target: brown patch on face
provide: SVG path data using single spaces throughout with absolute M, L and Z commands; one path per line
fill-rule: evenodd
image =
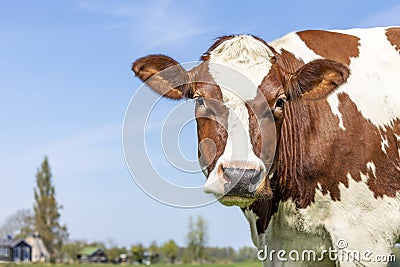
M 308 30 L 306 31 L 302 31 L 297 33 L 300 38 L 304 41 L 307 46 L 317 54 L 325 58 L 334 60 L 342 63 L 348 66 L 350 63 L 350 57 L 358 57 L 359 53 L 359 39 L 358 37 L 340 33 L 318 30 Z
M 197 132 L 198 140 L 199 144 L 198 151 L 199 160 L 202 166 L 206 166 L 209 174 L 214 168 L 219 157 L 223 154 L 227 140 L 227 124 L 229 112 L 227 108 L 223 105 L 222 92 L 209 73 L 207 63 L 202 63 L 196 71 L 196 75 L 195 80 L 199 81 L 194 84 L 195 89 L 194 94 L 196 98 L 202 98 L 202 104 L 196 103 L 196 110 Z
M 277 60 L 276 62 L 278 66 L 279 66 L 283 69 L 281 71 L 286 72 L 282 74 L 289 73 L 293 73 L 300 69 L 305 63 L 302 61 L 296 58 L 294 54 L 286 50 L 282 49 L 281 54 L 276 56 Z
M 278 137 L 279 139 L 280 127 L 282 123 L 283 117 L 279 118 L 273 113 L 276 99 L 284 93 L 282 82 L 279 78 L 280 76 L 276 68 L 271 68 L 271 70 L 263 80 L 258 89 L 256 97 L 252 100 L 247 102 L 246 105 L 249 115 L 249 125 L 251 142 L 255 154 L 263 161 L 267 168 L 271 163 L 275 154 L 276 143 L 274 142 Z
M 284 116 L 283 112 L 274 112 L 274 108 L 277 98 L 283 95 L 284 91 L 282 77 L 278 68 L 278 65 L 274 65 L 269 72 L 260 85 L 256 96 L 254 100 L 246 102 L 246 106 L 249 113 L 249 120 L 250 138 L 254 153 L 263 161 L 268 171 L 277 164 L 276 150 L 276 146 L 279 141 L 282 123 Z M 277 209 L 279 199 L 275 198 L 280 195 L 276 193 L 276 179 L 270 180 L 267 172 L 265 177 L 264 184 L 259 187 L 257 194 L 260 198 L 249 207 L 259 218 L 256 223 L 258 233 L 263 233 L 267 227 L 271 217 Z M 272 196 L 272 199 L 268 199 L 264 196 Z
M 276 166 L 278 157 L 275 150 L 280 138 L 281 128 L 284 117 L 284 113 L 277 114 L 273 113 L 275 104 L 278 97 L 284 94 L 283 85 L 285 82 L 282 72 L 282 66 L 285 70 L 291 70 L 295 71 L 303 65 L 290 53 L 286 51 L 282 51 L 282 55 L 277 56 L 271 69 L 260 85 L 255 99 L 245 104 L 249 113 L 249 125 L 251 142 L 255 155 L 263 161 L 267 168 L 274 164 Z M 278 189 L 277 181 L 276 177 L 270 181 L 268 175 L 265 179 L 266 184 L 260 187 L 261 190 L 259 194 L 270 195 L 272 190 L 272 199 L 266 199 L 262 197 L 256 201 L 249 207 L 259 218 L 256 223 L 258 233 L 263 233 L 267 228 L 272 215 L 276 212 L 280 199 L 280 193 Z
M 390 43 L 394 46 L 395 46 L 396 50 L 400 52 L 400 28 L 390 28 L 386 30 L 386 35 Z

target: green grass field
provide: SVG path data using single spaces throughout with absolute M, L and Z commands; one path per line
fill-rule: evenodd
M 78 264 L 70 265 L 58 264 L 54 265 L 48 264 L 31 264 L 27 265 L 21 264 L 0 264 L 0 266 L 9 267 L 53 267 L 51 266 L 58 267 L 106 267 L 129 266 L 146 266 L 144 265 L 123 265 L 103 264 Z M 200 266 L 215 267 L 260 267 L 263 265 L 259 262 L 244 262 L 242 263 L 220 264 L 206 264 Z M 149 266 L 160 267 L 171 267 L 175 266 L 180 267 L 192 267 L 199 266 L 201 265 L 191 264 L 177 264 L 173 265 L 163 264 L 154 264 Z

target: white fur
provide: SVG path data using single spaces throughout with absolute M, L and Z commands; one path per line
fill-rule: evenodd
M 372 171 L 374 177 L 376 178 L 376 167 L 373 161 L 371 161 L 367 163 L 367 168 Z
M 227 166 L 231 161 L 244 162 L 254 167 L 258 168 L 265 173 L 266 169 L 262 161 L 255 154 L 251 142 L 249 128 L 249 116 L 248 111 L 245 105 L 245 100 L 250 100 L 256 98 L 258 87 L 261 83 L 263 78 L 267 75 L 271 66 L 269 59 L 273 54 L 271 50 L 264 44 L 251 36 L 245 35 L 241 35 L 232 38 L 222 43 L 210 52 L 209 67 L 210 74 L 221 89 L 223 97 L 223 104 L 228 108 L 229 112 L 227 132 L 228 134 L 227 141 L 224 152 L 217 161 L 214 170 L 212 170 L 204 187 L 204 191 L 209 193 L 224 194 L 224 182 L 219 172 L 219 165 Z
M 340 201 L 333 201 L 329 191 L 326 195 L 322 195 L 322 186 L 318 184 L 315 193 L 315 201 L 305 209 L 297 209 L 291 200 L 279 203 L 278 212 L 273 215 L 265 234 L 266 242 L 272 249 L 298 250 L 311 249 L 318 251 L 332 247 L 337 248 L 337 240 L 344 239 L 348 244 L 347 250 L 372 251 L 375 255 L 390 255 L 392 247 L 400 233 L 400 197 L 399 193 L 393 198 L 385 196 L 376 198 L 367 185 L 370 178 L 369 174 L 359 172 L 361 181 L 356 182 L 350 174 L 345 175 L 349 183 L 347 188 L 344 184 L 339 184 L 340 194 Z M 346 130 L 339 107 L 338 93 L 343 92 L 347 93 L 363 116 L 385 132 L 386 127 L 392 127 L 394 119 L 399 118 L 400 112 L 400 60 L 399 53 L 386 39 L 384 27 L 374 29 L 358 29 L 346 31 L 337 31 L 358 36 L 360 40 L 360 56 L 352 59 L 350 64 L 351 74 L 347 82 L 332 94 L 328 98 L 332 113 L 339 118 L 339 126 L 342 130 Z M 303 43 L 297 34 L 292 33 L 270 44 L 277 50 L 284 49 L 294 54 L 306 63 L 322 57 L 317 55 Z M 316 263 L 294 262 L 272 262 L 265 266 L 311 266 Z M 374 161 L 366 162 L 367 169 L 371 171 L 374 178 L 378 179 Z M 388 140 L 386 136 L 381 136 L 381 148 L 385 153 L 388 146 Z M 386 263 L 370 262 L 361 262 L 361 266 L 386 266 Z M 340 266 L 356 266 L 354 262 L 339 262 Z M 320 266 L 329 266 L 324 263 Z
M 264 44 L 253 37 L 248 35 L 239 35 L 223 42 L 212 51 L 210 53 L 209 66 L 210 72 L 217 84 L 221 84 L 233 91 L 239 96 L 245 100 L 249 100 L 254 99 L 257 93 L 257 88 L 268 73 L 272 65 L 269 60 L 273 55 L 272 51 Z M 232 74 L 233 69 L 234 70 L 242 75 Z M 254 86 L 249 86 L 248 81 L 252 82 Z M 226 66 L 224 68 L 218 65 Z M 232 69 L 227 71 L 227 68 Z
M 346 175 L 348 187 L 340 183 L 340 201 L 333 201 L 329 192 L 323 196 L 321 184 L 316 190 L 314 203 L 304 209 L 298 209 L 291 200 L 279 203 L 278 211 L 273 215 L 265 234 L 258 235 L 255 227 L 258 217 L 248 209 L 244 212 L 250 224 L 253 242 L 259 249 L 264 243 L 272 249 L 299 250 L 312 249 L 317 252 L 335 245 L 338 240 L 343 239 L 347 241 L 349 250 L 372 251 L 377 255 L 389 255 L 393 244 L 400 231 L 400 194 L 393 198 L 386 197 L 376 198 L 368 186 L 369 174 L 360 173 L 361 182 L 356 182 L 350 174 Z M 400 117 L 400 90 L 396 90 L 400 82 L 400 58 L 398 53 L 386 38 L 384 28 L 337 31 L 358 36 L 360 40 L 360 56 L 351 60 L 350 66 L 351 72 L 347 82 L 328 97 L 332 113 L 339 118 L 339 128 L 346 130 L 339 107 L 338 93 L 345 92 L 356 105 L 361 114 L 376 126 L 382 128 L 393 125 L 393 120 Z M 228 122 L 228 142 L 224 152 L 217 162 L 217 166 L 227 160 L 251 159 L 257 163 L 258 159 L 252 150 L 248 128 L 248 114 L 243 101 L 255 98 L 257 87 L 269 70 L 271 64 L 266 60 L 271 55 L 266 46 L 248 36 L 239 36 L 226 41 L 210 53 L 210 73 L 217 83 L 221 85 L 224 103 L 230 110 Z M 270 44 L 277 50 L 286 49 L 307 63 L 320 57 L 307 47 L 297 34 L 292 33 Z M 264 266 L 306 266 L 321 265 L 321 263 L 303 262 L 264 262 Z M 223 186 L 213 169 L 205 186 L 223 191 Z M 223 71 L 228 66 L 248 77 L 249 81 L 244 78 L 232 79 L 231 73 Z M 376 177 L 376 167 L 374 162 L 365 162 L 368 170 Z M 387 138 L 382 136 L 382 149 L 386 154 Z M 385 266 L 385 263 L 361 263 L 370 266 Z M 340 262 L 340 266 L 354 266 L 354 262 Z M 333 262 L 327 262 L 321 266 L 329 266 Z
M 343 123 L 343 120 L 341 112 L 340 113 L 338 106 L 339 108 L 339 100 L 337 96 L 337 95 L 333 96 L 329 96 L 328 95 L 327 100 L 330 106 L 332 113 L 338 117 L 339 121 L 339 127 L 343 130 L 345 131 L 346 129 Z
M 387 148 L 389 148 L 389 144 L 386 135 L 384 138 L 381 134 L 381 150 L 386 154 L 387 154 L 386 149 Z
M 262 160 L 255 155 L 251 142 L 249 131 L 249 116 L 248 111 L 243 100 L 234 93 L 226 89 L 222 89 L 223 101 L 229 110 L 228 125 L 227 131 L 228 135 L 224 152 L 217 161 L 216 166 L 211 172 L 204 187 L 204 191 L 208 193 L 216 193 L 222 195 L 224 192 L 224 181 L 219 174 L 219 166 L 227 166 L 232 162 L 243 162 L 248 164 L 248 166 L 259 168 L 263 173 L 267 172 Z
M 233 93 L 228 90 L 222 89 L 223 99 L 225 106 L 229 109 L 228 126 L 227 133 L 228 131 L 228 138 L 224 153 L 221 157 L 227 160 L 232 161 L 241 161 L 258 163 L 259 166 L 261 162 L 262 163 L 258 157 L 254 154 L 252 146 L 250 137 L 249 116 L 248 111 L 243 100 L 239 98 Z
M 259 218 L 253 211 L 249 209 L 245 209 L 244 214 L 250 226 L 251 237 L 254 244 L 258 249 L 262 249 L 263 246 L 265 242 L 265 239 L 260 238 L 258 233 L 257 231 L 256 222 Z
M 330 245 L 329 235 L 320 225 L 311 223 L 312 222 L 305 219 L 304 211 L 296 209 L 295 204 L 290 200 L 279 204 L 277 213 L 273 215 L 265 234 L 259 235 L 259 238 L 265 238 L 265 243 L 270 251 L 273 250 L 284 250 L 288 253 L 293 250 L 297 251 L 301 254 L 303 250 L 312 250 L 316 252 L 316 257 L 320 259 L 322 250 L 327 250 Z M 289 260 L 285 262 L 277 261 L 277 258 L 272 262 L 268 260 L 263 262 L 264 266 L 272 267 L 285 266 L 283 267 L 296 266 L 304 267 L 315 266 L 332 266 L 336 265 L 325 256 L 323 261 L 314 262 L 300 261 L 293 261 Z M 327 212 L 322 211 L 322 215 Z
M 332 201 L 329 194 L 325 195 L 317 188 L 315 195 L 315 202 L 305 209 L 297 209 L 291 200 L 280 203 L 277 213 L 273 215 L 264 237 L 269 249 L 283 249 L 287 251 L 294 249 L 298 251 L 313 250 L 317 253 L 329 248 L 338 249 L 336 245 L 338 240 L 343 239 L 348 243 L 347 252 L 356 250 L 362 253 L 368 250 L 374 252 L 373 256 L 384 255 L 390 255 L 392 246 L 395 241 L 395 237 L 399 234 L 400 214 L 394 212 L 400 210 L 400 194 L 395 198 L 384 197 L 376 199 L 366 184 L 369 178 L 367 174 L 359 173 L 363 181 L 357 182 L 348 173 L 349 186 L 339 185 L 341 201 Z M 275 262 L 266 264 L 266 266 L 313 266 L 316 262 L 292 262 Z M 386 266 L 386 263 L 371 263 L 361 262 L 369 266 Z M 340 262 L 340 266 L 354 266 L 353 262 Z M 327 262 L 318 266 L 329 266 L 329 260 L 327 256 Z M 374 163 L 369 161 L 368 166 L 373 169 Z M 246 214 L 247 219 L 256 217 L 250 217 Z
M 335 93 L 346 92 L 366 119 L 368 119 L 378 127 L 383 127 L 392 124 L 393 119 L 400 117 L 400 91 L 398 87 L 400 83 L 400 59 L 399 52 L 391 45 L 386 36 L 386 28 L 376 28 L 372 29 L 359 29 L 344 31 L 342 33 L 348 33 L 356 36 L 360 38 L 360 44 L 359 48 L 360 54 L 358 58 L 352 58 L 350 66 L 351 74 L 348 81 Z
M 349 245 L 346 249 L 364 251 L 369 250 L 374 252 L 375 256 L 380 255 L 390 255 L 392 247 L 399 233 L 400 215 L 398 212 L 400 208 L 400 199 L 398 194 L 395 198 L 390 198 L 385 196 L 382 198 L 375 198 L 373 193 L 368 187 L 364 181 L 359 182 L 355 182 L 354 179 L 349 179 L 349 187 L 347 188 L 342 184 L 339 186 L 341 194 L 341 201 L 331 202 L 330 209 L 330 215 L 325 222 L 326 229 L 330 232 L 333 243 L 339 239 L 345 239 Z M 377 264 L 369 263 L 368 266 L 387 266 L 383 263 Z M 342 266 L 353 266 L 349 264 L 342 264 Z M 369 178 L 368 175 L 362 174 Z
M 313 50 L 309 49 L 306 45 L 296 33 L 291 33 L 281 38 L 270 43 L 269 44 L 279 52 L 283 49 L 293 53 L 296 57 L 296 58 L 308 63 L 316 59 L 322 59 L 322 57 L 316 54 Z

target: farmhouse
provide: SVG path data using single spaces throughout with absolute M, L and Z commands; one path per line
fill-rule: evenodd
M 10 237 L 5 238 L 7 239 L 0 239 L 0 262 L 30 262 L 32 258 L 32 248 L 25 240 L 21 238 L 16 240 L 14 240 Z
M 96 247 L 86 247 L 82 249 L 78 255 L 78 259 L 80 262 L 99 263 L 103 263 L 108 261 L 107 257 L 104 250 L 102 248 Z
M 50 257 L 50 254 L 47 249 L 43 242 L 38 233 L 36 233 L 32 236 L 30 236 L 25 239 L 27 243 L 31 246 L 32 250 L 31 255 L 31 259 L 32 263 L 39 262 L 45 262 L 49 261 Z

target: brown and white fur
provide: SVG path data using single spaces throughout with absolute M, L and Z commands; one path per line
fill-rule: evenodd
M 266 244 L 270 250 L 314 250 L 318 253 L 330 247 L 338 249 L 337 242 L 344 239 L 347 243 L 346 250 L 370 251 L 375 255 L 389 255 L 400 231 L 400 52 L 400 28 L 386 28 L 360 29 L 330 31 L 314 30 L 291 33 L 268 44 L 259 38 L 249 35 L 227 36 L 220 38 L 202 57 L 202 64 L 187 72 L 175 60 L 163 55 L 147 56 L 136 61 L 132 68 L 136 75 L 156 91 L 166 97 L 175 99 L 196 98 L 196 116 L 198 132 L 200 164 L 207 178 L 204 191 L 215 194 L 223 204 L 240 206 L 249 222 L 254 244 L 261 250 Z M 347 261 L 339 259 L 336 263 L 328 259 L 323 262 L 265 261 L 265 266 L 333 266 L 337 263 L 341 266 L 386 266 L 383 262 Z M 238 185 L 230 185 L 233 180 Z

